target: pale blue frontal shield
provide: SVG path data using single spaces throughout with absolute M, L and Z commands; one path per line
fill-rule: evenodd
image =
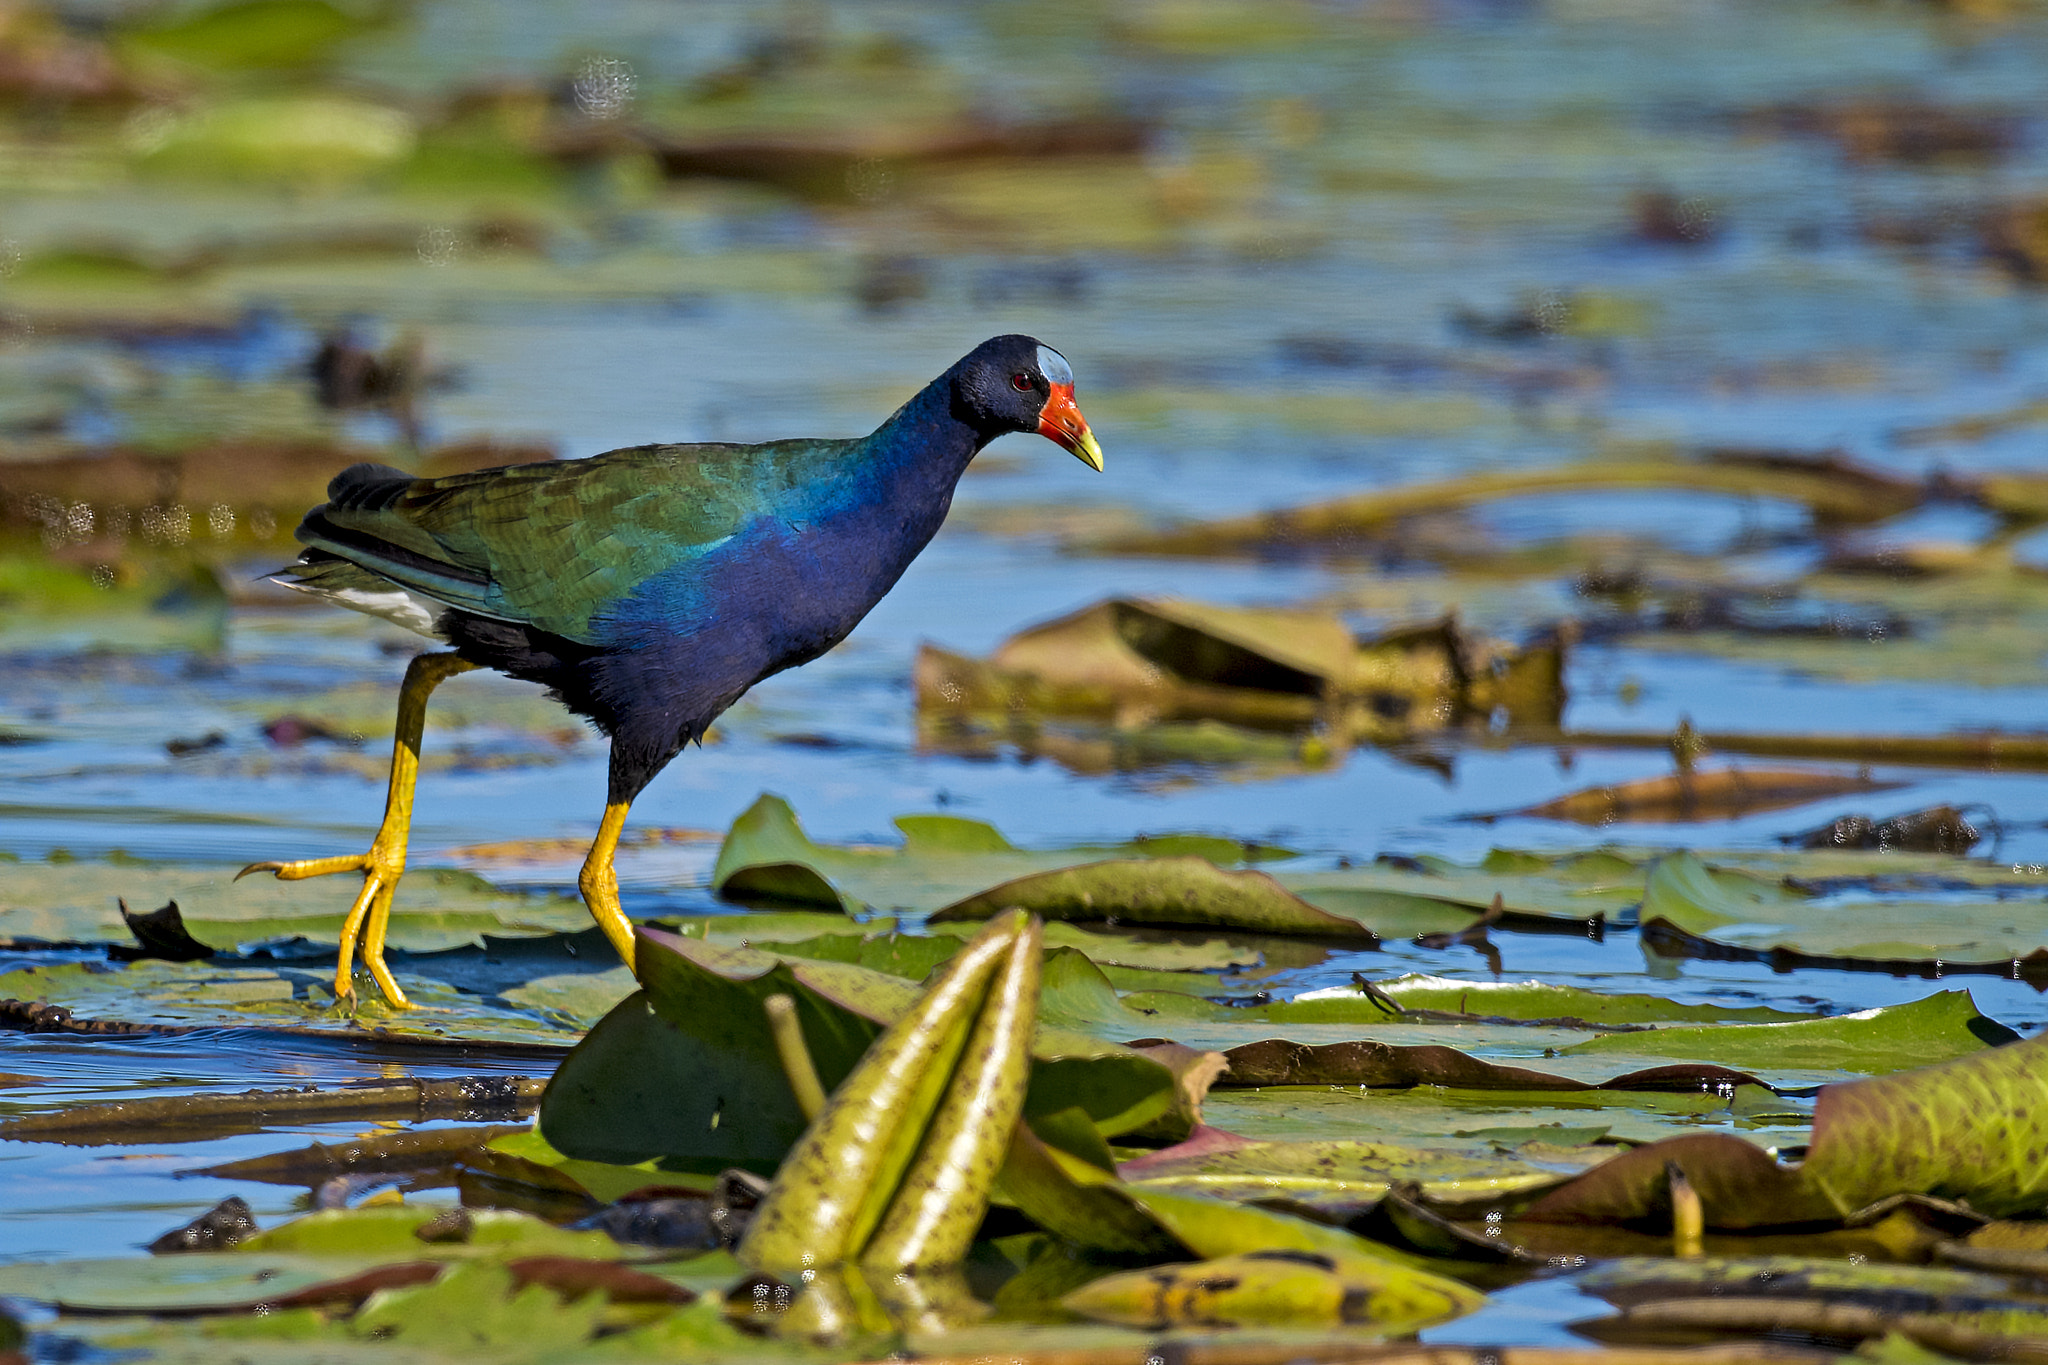
M 1050 384 L 1071 386 L 1074 382 L 1074 375 L 1068 362 L 1060 353 L 1042 345 L 1037 350 L 1037 360 L 1040 371 Z

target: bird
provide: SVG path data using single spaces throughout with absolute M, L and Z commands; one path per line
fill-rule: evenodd
M 1101 473 L 1103 452 L 1075 402 L 1073 370 L 1064 355 L 1032 337 L 1012 334 L 985 340 L 917 393 L 866 437 L 640 445 L 591 456 L 426 478 L 373 462 L 345 468 L 295 529 L 301 557 L 267 577 L 283 587 L 390 621 L 450 647 L 414 657 L 401 683 L 383 822 L 365 854 L 248 864 L 236 878 L 265 871 L 284 881 L 360 871 L 364 881 L 343 923 L 335 980 L 336 1001 L 353 1001 L 355 947 L 390 1007 L 412 1007 L 384 959 L 393 896 L 405 867 L 421 741 L 430 694 L 446 679 L 482 667 L 536 683 L 610 738 L 607 802 L 577 884 L 591 915 L 628 967 L 634 963 L 634 932 L 620 905 L 613 859 L 631 805 L 652 779 L 758 681 L 816 658 L 843 640 L 896 582 L 941 526 L 967 465 L 995 437 L 1036 431 Z

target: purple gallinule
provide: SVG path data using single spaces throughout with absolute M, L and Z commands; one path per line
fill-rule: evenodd
M 630 804 L 659 771 L 756 682 L 821 655 L 848 635 L 938 531 L 968 462 L 997 435 L 1038 431 L 1101 471 L 1102 453 L 1074 401 L 1072 371 L 1062 355 L 1030 337 L 1009 334 L 980 344 L 863 438 L 634 446 L 587 458 L 420 479 L 385 465 L 357 464 L 338 475 L 295 533 L 308 550 L 273 581 L 401 625 L 453 647 L 414 658 L 401 685 L 386 815 L 367 853 L 247 867 L 291 880 L 358 870 L 365 879 L 342 928 L 336 996 L 352 996 L 354 945 L 392 1005 L 408 1004 L 383 958 L 393 892 L 404 868 L 425 708 L 433 688 L 453 674 L 486 667 L 537 683 L 611 737 L 608 803 L 578 882 L 590 912 L 628 965 L 633 961 L 633 931 L 621 908 L 612 861 Z

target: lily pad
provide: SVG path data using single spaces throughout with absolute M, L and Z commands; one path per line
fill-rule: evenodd
M 909 981 L 849 963 L 779 958 L 758 950 L 723 947 L 643 929 L 638 970 L 644 988 L 607 1015 L 563 1062 L 542 1103 L 541 1130 L 555 1148 L 582 1158 L 626 1165 L 659 1156 L 690 1169 L 740 1164 L 771 1170 L 806 1126 L 785 1079 L 763 1007 L 770 994 L 791 996 L 818 1075 L 828 1090 L 850 1072 L 869 1043 L 908 1008 L 918 991 Z M 1038 1034 L 1027 1114 L 1081 1107 L 1112 1136 L 1159 1123 L 1185 1128 L 1191 1119 L 1175 1068 L 1140 1051 L 1042 1023 Z
M 2032 1154 L 2048 1129 L 2048 1034 L 1928 1067 L 1822 1088 L 1816 1104 L 1813 1139 L 1804 1163 L 1785 1165 L 1740 1140 L 1708 1135 L 1671 1139 L 1636 1150 L 1544 1196 L 1527 1213 L 1533 1220 L 1618 1221 L 1669 1213 L 1667 1162 L 1676 1164 L 1700 1193 L 1709 1227 L 1737 1229 L 1836 1219 L 1896 1194 L 1922 1194 L 1966 1202 L 1984 1214 L 2007 1216 L 2048 1208 L 2043 1166 Z
M 2048 928 L 2029 912 L 2029 902 L 1991 894 L 1973 897 L 1952 896 L 1939 900 L 1871 895 L 1816 896 L 1736 870 L 1717 869 L 1690 852 L 1662 858 L 1651 871 L 1641 913 L 1647 936 L 1655 925 L 1668 926 L 1687 938 L 1764 954 L 1781 951 L 1812 957 L 1884 962 L 1940 961 L 1949 964 L 2000 968 L 2037 957 L 2048 962 Z
M 1136 1190 L 1162 1190 L 1237 1200 L 1284 1199 L 1314 1206 L 1348 1207 L 1355 1212 L 1369 1208 L 1396 1185 L 1414 1183 L 1432 1200 L 1460 1203 L 1534 1192 L 1554 1187 L 1581 1171 L 1620 1153 L 1620 1147 L 1556 1148 L 1546 1164 L 1538 1165 L 1498 1151 L 1410 1146 L 1380 1140 L 1256 1142 L 1222 1151 L 1176 1158 L 1171 1149 L 1123 1167 L 1124 1175 Z
M 576 1034 L 545 1014 L 501 1006 L 402 970 L 403 983 L 418 1009 L 401 1012 L 363 995 L 353 1013 L 335 1006 L 331 973 L 276 970 L 230 964 L 143 961 L 123 966 L 72 963 L 24 968 L 0 975 L 0 1000 L 39 1001 L 68 1010 L 76 1017 L 137 1028 L 264 1028 L 325 1035 L 442 1044 L 458 1041 L 563 1048 Z
M 853 915 L 868 911 L 929 913 L 1004 880 L 1117 855 L 1137 859 L 1199 857 L 1221 865 L 1288 857 L 1290 852 L 1244 841 L 1185 835 L 1143 839 L 1119 846 L 1088 846 L 1052 851 L 1018 850 L 987 824 L 953 817 L 906 817 L 898 822 L 906 837 L 900 848 L 852 848 L 815 844 L 803 831 L 788 803 L 766 794 L 736 820 L 721 849 L 711 882 L 713 890 L 728 897 L 840 908 Z
M 265 875 L 233 880 L 239 868 L 222 865 L 78 861 L 11 865 L 0 891 L 0 935 L 17 942 L 130 943 L 133 939 L 117 908 L 123 899 L 133 909 L 178 903 L 186 931 L 206 947 L 228 952 L 263 943 L 297 939 L 332 947 L 361 879 L 347 874 L 285 883 Z M 409 871 L 399 885 L 387 940 L 392 947 L 421 952 L 484 943 L 484 936 L 527 937 L 579 931 L 589 926 L 589 914 L 578 899 L 552 895 L 527 895 L 499 890 L 471 873 L 422 867 Z
M 1497 851 L 1475 868 L 1432 857 L 1325 871 L 1267 874 L 1231 865 L 1292 856 L 1285 850 L 1201 836 L 1167 836 L 1121 846 L 1028 852 L 1016 849 L 988 825 L 948 817 L 905 817 L 906 841 L 900 850 L 837 847 L 811 842 L 781 798 L 764 796 L 735 822 L 713 873 L 713 888 L 728 896 L 837 907 L 858 914 L 869 908 L 930 914 L 937 923 L 980 918 L 1014 904 L 1052 918 L 1236 929 L 1244 932 L 1363 939 L 1463 929 L 1500 898 L 1505 916 L 1593 922 L 1629 912 L 1640 901 L 1643 873 L 1639 862 L 1602 852 L 1556 856 Z
M 1227 1086 L 1318 1084 L 1396 1087 L 1431 1085 L 1486 1089 L 1575 1090 L 1594 1085 L 1626 1089 L 1718 1089 L 1756 1082 L 1756 1071 L 1776 1084 L 1802 1085 L 1961 1057 L 2014 1037 L 2011 1031 L 1979 1014 L 1966 992 L 1943 992 L 1912 1003 L 1841 1016 L 1772 1022 L 1699 1023 L 1602 1033 L 1582 1022 L 1543 1017 L 1522 1024 L 1509 1017 L 1390 1016 L 1363 995 L 1244 1008 L 1158 991 L 1122 996 L 1078 953 L 1056 955 L 1046 967 L 1044 1018 L 1113 1038 L 1172 1037 L 1182 1044 L 1221 1051 L 1233 1064 L 1220 1083 Z
M 1198 856 L 1096 862 L 1018 878 L 936 911 L 933 921 L 981 920 L 1008 907 L 1020 907 L 1050 918 L 1209 928 L 1224 927 L 1250 932 L 1299 935 L 1377 943 L 1377 936 L 1354 920 L 1320 910 L 1289 892 L 1271 876 L 1255 870 L 1225 871 Z
M 1613 1143 L 1619 1148 L 1702 1131 L 1723 1131 L 1760 1144 L 1804 1142 L 1811 1117 L 1811 1104 L 1782 1099 L 1757 1086 L 1738 1086 L 1731 1091 L 1476 1091 L 1417 1086 L 1399 1091 L 1323 1085 L 1214 1090 L 1204 1103 L 1205 1122 L 1261 1142 L 1354 1140 L 1365 1132 L 1376 1140 L 1432 1149 L 1522 1155 L 1531 1143 L 1569 1147 Z

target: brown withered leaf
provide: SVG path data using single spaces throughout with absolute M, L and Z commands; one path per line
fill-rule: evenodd
M 1891 789 L 1899 784 L 1874 781 L 1866 771 L 1844 773 L 1807 770 L 1731 767 L 1685 770 L 1631 782 L 1588 788 L 1509 813 L 1590 825 L 1605 825 L 1620 822 L 1665 823 L 1737 818 L 1752 813 L 1787 808 L 1846 793 Z
M 1523 648 L 1473 638 L 1448 617 L 1359 639 L 1336 613 L 1225 607 L 1178 600 L 1118 598 L 1015 634 L 984 662 L 927 646 L 920 652 L 915 673 L 920 710 L 926 713 L 997 714 L 1036 712 L 1094 717 L 1125 727 L 1209 718 L 1260 729 L 1298 729 L 1319 721 L 1337 734 L 1368 739 L 1439 729 L 1473 715 L 1491 717 L 1504 710 L 1511 723 L 1555 724 L 1563 708 L 1563 642 L 1552 635 Z

